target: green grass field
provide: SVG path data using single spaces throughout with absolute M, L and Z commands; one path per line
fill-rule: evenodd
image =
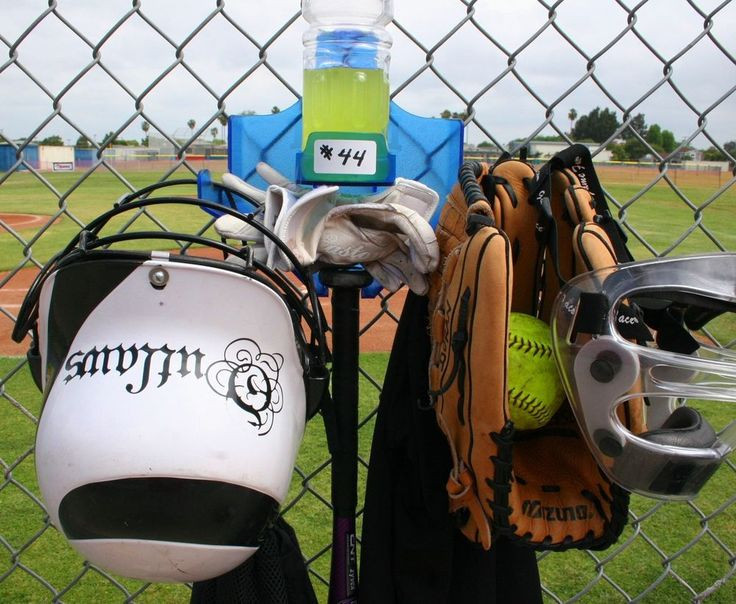
M 58 590 L 82 577 L 63 599 L 68 602 L 110 602 L 123 600 L 123 592 L 107 579 L 93 570 L 85 570 L 82 559 L 71 549 L 53 528 L 46 529 L 45 514 L 32 498 L 40 496 L 36 481 L 32 455 L 24 456 L 34 438 L 35 421 L 7 402 L 19 401 L 37 418 L 40 406 L 40 396 L 25 369 L 19 369 L 21 359 L 0 359 L 0 377 L 7 382 L 6 399 L 0 406 L 0 459 L 13 466 L 0 492 L 0 543 L 8 544 L 0 550 L 0 577 L 16 564 L 7 549 L 20 550 L 18 561 L 21 566 L 0 582 L 0 602 L 47 602 L 51 594 L 31 573 L 41 576 Z M 662 505 L 652 500 L 633 496 L 632 509 L 642 521 L 627 527 L 619 543 L 597 556 L 606 563 L 599 566 L 586 552 L 548 553 L 539 564 L 544 585 L 562 599 L 572 597 L 602 572 L 634 596 L 656 581 L 664 571 L 663 560 L 672 556 L 671 568 L 698 592 L 705 589 L 730 571 L 728 556 L 715 539 L 732 551 L 736 548 L 736 511 L 731 504 L 709 521 L 710 534 L 696 546 L 675 557 L 678 551 L 703 531 L 700 514 L 686 503 Z M 310 559 L 329 546 L 331 522 L 329 512 L 317 496 L 307 491 L 286 514 L 286 519 L 296 529 L 304 555 Z M 736 490 L 736 475 L 729 468 L 722 468 L 694 502 L 705 515 L 713 514 Z M 308 476 L 322 465 L 328 456 L 321 423 L 318 419 L 309 423 L 297 462 L 303 472 Z M 181 603 L 189 601 L 188 587 L 179 585 L 153 585 L 135 600 L 140 602 Z M 643 602 L 687 602 L 687 592 L 679 582 L 669 577 Z M 361 355 L 361 366 L 374 378 L 381 381 L 388 355 L 383 353 Z M 620 596 L 609 583 L 601 580 L 583 601 L 597 603 L 620 601 Z M 363 380 L 361 384 L 360 414 L 364 419 L 377 404 L 377 391 Z M 309 481 L 309 487 L 325 500 L 329 500 L 330 474 L 326 469 Z M 707 601 L 724 603 L 736 601 L 736 585 L 732 580 Z M 368 459 L 373 425 L 370 419 L 360 431 L 359 450 L 364 459 Z M 731 413 L 726 404 L 705 410 L 715 425 L 724 425 Z M 329 577 L 329 555 L 323 555 L 313 563 L 313 568 L 324 577 Z M 142 582 L 116 577 L 117 581 L 132 594 L 143 586 Z M 289 499 L 303 492 L 302 479 L 295 473 Z M 319 580 L 313 579 L 319 602 L 326 601 L 326 588 Z M 359 498 L 364 494 L 365 471 L 361 468 Z
M 32 175 L 27 173 L 16 173 L 0 186 L 0 213 L 34 213 L 58 218 L 52 227 L 42 230 L 39 235 L 37 228 L 23 229 L 19 232 L 22 242 L 4 232 L 0 237 L 0 270 L 6 270 L 23 265 L 30 249 L 36 261 L 43 263 L 68 243 L 84 224 L 113 207 L 113 203 L 122 195 L 131 191 L 113 173 L 99 169 L 65 197 L 61 198 Z M 160 221 L 172 230 L 194 233 L 207 224 L 209 216 L 199 209 L 181 206 L 157 207 L 151 215 L 141 215 L 136 221 L 136 229 L 158 229 L 150 216 Z M 79 173 L 50 173 L 45 175 L 56 192 L 68 192 L 79 177 Z M 155 182 L 161 178 L 161 173 L 145 172 L 131 172 L 124 175 L 135 188 Z M 195 186 L 180 186 L 169 190 L 166 194 L 196 195 Z M 111 220 L 109 233 L 116 232 L 128 217 Z M 181 169 L 173 178 L 192 178 L 191 173 Z M 172 247 L 171 241 L 162 244 Z
M 641 602 L 688 602 L 693 595 L 683 583 L 700 593 L 734 570 L 728 553 L 736 551 L 736 510 L 732 500 L 736 487 L 736 472 L 722 467 L 694 503 L 697 507 L 682 503 L 662 505 L 654 501 L 634 496 L 631 507 L 641 521 L 628 526 L 619 543 L 593 557 L 585 552 L 552 553 L 542 556 L 540 568 L 544 585 L 561 600 L 569 599 L 600 577 L 582 602 L 601 603 L 625 600 L 609 579 L 633 598 L 654 583 L 655 587 Z M 54 529 L 46 528 L 46 516 L 34 498 L 39 497 L 32 455 L 25 455 L 34 440 L 35 420 L 40 410 L 40 397 L 20 358 L 0 358 L 0 461 L 5 475 L 0 481 L 0 603 L 48 602 L 51 593 L 37 577 L 59 590 L 74 582 L 74 587 L 61 598 L 67 602 L 123 602 L 123 592 L 97 571 L 87 568 Z M 0 235 L 0 271 L 26 265 L 29 253 L 41 263 L 66 244 L 79 228 L 76 221 L 84 223 L 111 207 L 112 202 L 128 190 L 113 174 L 100 169 L 61 201 L 66 211 L 57 223 L 37 236 L 37 229 L 20 230 L 21 242 L 4 231 Z M 624 220 L 660 254 L 692 227 L 695 213 L 661 183 L 629 206 L 642 184 L 602 180 L 608 192 L 625 207 Z M 320 499 L 329 500 L 330 477 L 328 468 L 311 479 L 306 493 L 297 474 L 292 482 L 291 497 L 300 497 L 298 504 L 288 510 L 285 517 L 295 527 L 305 556 L 313 558 L 330 546 L 330 514 Z M 55 215 L 61 210 L 58 197 L 30 174 L 15 173 L 0 186 L 0 213 L 10 212 Z M 702 224 L 725 249 L 736 250 L 736 187 L 732 187 L 702 212 Z M 308 475 L 322 465 L 328 456 L 321 423 L 317 420 L 309 423 L 297 464 Z M 205 225 L 209 218 L 199 210 L 165 208 L 156 210 L 155 217 L 171 228 L 193 231 Z M 138 602 L 186 603 L 190 596 L 187 586 L 154 585 L 134 599 Z M 702 229 L 695 229 L 677 246 L 676 254 L 715 251 L 718 247 Z M 361 354 L 361 366 L 380 383 L 383 379 L 388 354 Z M 681 190 L 698 206 L 714 194 L 712 185 L 686 184 Z M 712 334 L 723 343 L 736 340 L 736 322 L 722 318 L 713 327 Z M 363 379 L 360 405 L 361 417 L 367 417 L 377 404 L 377 392 Z M 79 177 L 79 173 L 44 174 L 56 191 L 66 193 Z M 724 426 L 733 414 L 727 405 L 709 405 L 704 410 L 717 426 Z M 736 602 L 736 581 L 728 581 L 707 602 Z M 160 180 L 159 172 L 129 172 L 124 176 L 136 187 Z M 373 424 L 370 419 L 360 432 L 360 453 L 368 460 Z M 629 242 L 636 258 L 650 258 L 651 252 L 632 235 Z M 329 574 L 329 555 L 321 555 L 313 563 L 313 569 L 326 578 Z M 143 587 L 140 582 L 115 578 L 130 594 Z M 326 600 L 326 587 L 314 578 L 320 603 Z M 360 467 L 360 501 L 364 490 L 365 471 Z M 690 549 L 686 545 L 703 533 L 703 538 Z M 182 193 L 194 194 L 193 188 L 182 188 Z M 180 177 L 190 177 L 189 172 L 181 171 Z
M 631 202 L 647 182 L 646 177 L 634 182 L 623 178 L 617 173 L 614 180 L 607 181 L 601 176 L 604 187 L 623 208 L 621 217 L 636 234 L 629 233 L 629 244 L 636 259 L 652 258 L 652 253 L 638 238 L 642 239 L 660 255 L 677 241 L 677 248 L 669 255 L 719 251 L 719 245 L 725 250 L 736 250 L 736 186 L 732 186 L 716 199 L 705 206 L 719 187 L 712 178 L 678 185 L 685 196 L 700 212 L 693 210 L 663 182 L 658 183 L 644 195 Z M 78 186 L 79 173 L 45 173 L 45 177 L 54 191 L 39 181 L 31 173 L 16 172 L 0 185 L 0 212 L 32 213 L 58 217 L 60 221 L 37 236 L 37 228 L 20 230 L 21 241 L 3 232 L 0 236 L 0 270 L 7 270 L 23 264 L 30 251 L 38 262 L 44 262 L 65 245 L 79 229 L 78 222 L 83 224 L 112 207 L 114 201 L 129 190 L 116 175 L 104 168 L 99 168 Z M 205 225 L 208 217 L 196 208 L 155 208 L 155 216 L 170 228 L 191 232 Z M 160 172 L 124 172 L 125 179 L 135 187 L 157 182 L 164 175 Z M 170 178 L 192 178 L 190 171 L 181 168 Z M 195 187 L 177 187 L 178 193 L 195 195 Z M 143 216 L 140 227 L 151 226 Z M 118 219 L 110 228 L 123 223 Z

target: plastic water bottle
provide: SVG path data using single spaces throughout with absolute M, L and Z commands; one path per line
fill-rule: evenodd
M 311 133 L 365 133 L 386 136 L 389 116 L 389 85 L 388 72 L 390 56 L 391 38 L 385 27 L 393 18 L 393 0 L 302 0 L 302 14 L 312 27 L 304 34 L 303 130 L 302 147 L 306 146 Z

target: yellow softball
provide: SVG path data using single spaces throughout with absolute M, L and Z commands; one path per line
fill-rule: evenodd
M 542 427 L 551 419 L 564 400 L 564 390 L 559 376 L 552 349 L 550 328 L 544 321 L 523 313 L 511 313 L 509 326 L 507 383 L 509 408 L 512 421 L 517 429 L 528 430 Z

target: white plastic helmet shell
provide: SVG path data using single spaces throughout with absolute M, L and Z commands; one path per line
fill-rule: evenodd
M 285 497 L 305 422 L 304 374 L 295 340 L 294 322 L 285 301 L 268 286 L 242 274 L 213 266 L 170 260 L 166 253 L 148 260 L 94 260 L 68 264 L 52 274 L 43 285 L 39 306 L 39 338 L 46 396 L 36 440 L 36 464 L 40 488 L 52 521 L 81 554 L 96 565 L 118 574 L 156 582 L 191 582 L 216 577 L 244 562 L 257 548 L 262 531 L 272 521 Z

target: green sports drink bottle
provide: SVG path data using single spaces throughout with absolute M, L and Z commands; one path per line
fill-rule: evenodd
M 385 28 L 393 13 L 392 0 L 302 0 L 302 13 L 311 26 L 304 36 L 304 78 L 302 114 L 302 173 L 304 180 L 316 182 L 374 182 L 388 180 L 390 171 L 387 146 L 387 135 L 389 116 L 389 90 L 388 69 L 390 57 L 391 38 Z

